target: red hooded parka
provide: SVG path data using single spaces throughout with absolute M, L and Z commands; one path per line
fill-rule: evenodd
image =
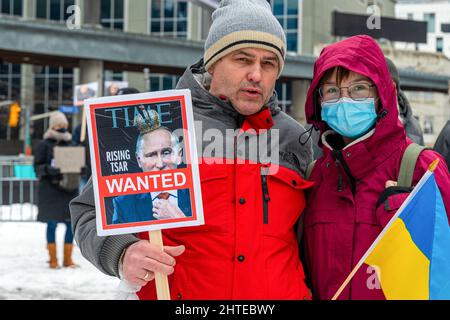
M 316 163 L 310 177 L 315 183 L 308 193 L 304 225 L 306 258 L 313 285 L 313 296 L 317 299 L 331 299 L 346 278 L 406 198 L 408 193 L 395 194 L 388 197 L 386 204 L 376 205 L 384 189 L 387 180 L 397 181 L 401 160 L 406 147 L 412 142 L 406 136 L 405 131 L 398 117 L 396 89 L 388 70 L 383 53 L 377 43 L 370 36 L 355 36 L 325 47 L 315 64 L 313 80 L 308 93 L 305 109 L 308 122 L 320 128 L 324 154 Z M 378 117 L 374 130 L 340 150 L 333 141 L 337 134 L 328 130 L 320 115 L 320 98 L 317 94 L 317 89 L 321 79 L 326 71 L 338 65 L 368 77 L 376 86 L 379 97 Z M 338 299 L 385 299 L 375 275 L 375 270 L 362 267 Z M 430 150 L 426 150 L 421 153 L 416 165 L 413 178 L 413 186 L 418 182 L 432 161 L 437 158 L 441 160 L 435 172 L 435 176 L 448 214 L 450 210 L 450 178 L 445 162 L 438 154 Z

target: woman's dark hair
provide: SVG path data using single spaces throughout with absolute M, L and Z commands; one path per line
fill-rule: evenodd
M 122 88 L 118 90 L 116 95 L 121 95 L 132 94 L 136 94 L 141 92 L 135 88 L 129 87 L 125 87 L 127 88 Z
M 336 66 L 338 67 L 331 68 L 326 71 L 322 77 L 319 83 L 319 86 L 323 84 L 325 81 L 330 79 L 334 71 L 336 70 L 336 78 L 335 80 L 337 85 L 341 85 L 339 84 L 344 80 L 349 77 L 351 71 L 341 66 Z

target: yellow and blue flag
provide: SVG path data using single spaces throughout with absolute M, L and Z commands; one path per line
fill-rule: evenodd
M 372 266 L 377 272 L 378 279 L 386 299 L 403 300 L 433 300 L 450 299 L 450 227 L 443 201 L 432 170 L 427 172 L 401 207 L 369 249 L 341 288 L 343 289 L 357 270 L 364 264 Z M 339 295 L 339 290 L 335 297 Z

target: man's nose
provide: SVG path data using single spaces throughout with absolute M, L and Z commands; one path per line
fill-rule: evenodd
M 161 156 L 162 155 L 158 155 L 156 163 L 156 167 L 160 170 L 162 170 L 165 166 L 165 164 Z
M 256 63 L 253 65 L 252 65 L 250 70 L 248 74 L 248 79 L 249 81 L 258 83 L 261 81 L 262 77 L 262 69 L 260 65 Z

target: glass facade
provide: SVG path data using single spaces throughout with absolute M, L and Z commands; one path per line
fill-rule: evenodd
M 150 0 L 151 3 L 150 8 L 150 33 L 156 35 L 178 38 L 187 38 L 188 22 L 188 6 L 187 1 L 167 0 Z
M 444 48 L 444 41 L 443 37 L 437 37 L 436 40 L 436 51 L 440 53 L 442 53 Z
M 104 70 L 103 77 L 104 81 L 123 81 L 123 72 L 119 72 L 110 70 Z
M 151 74 L 149 78 L 149 91 L 155 91 L 166 90 L 175 89 L 180 76 L 171 75 L 165 74 Z
M 67 8 L 75 4 L 75 0 L 36 0 L 36 18 L 57 21 L 64 21 L 68 19 L 74 12 L 67 12 Z
M 300 15 L 299 0 L 267 0 L 271 3 L 273 12 L 285 31 L 286 35 L 287 43 L 287 51 L 297 53 L 299 50 L 298 38 L 299 20 Z
M 20 64 L 15 64 L 4 62 L 0 63 L 0 101 L 5 100 L 20 100 L 21 73 L 21 69 Z
M 291 112 L 292 102 L 292 82 L 290 81 L 286 81 L 278 80 L 276 83 L 275 89 L 277 93 L 279 103 L 279 107 L 285 112 L 288 114 L 292 113 Z
M 38 114 L 56 110 L 62 105 L 73 105 L 73 88 L 74 84 L 73 77 L 73 70 L 61 67 L 47 66 L 34 66 L 34 99 L 35 103 L 34 110 L 34 114 Z M 48 125 L 48 119 L 34 121 L 32 134 L 33 138 L 41 139 Z M 68 116 L 70 124 L 70 116 Z
M 188 34 L 188 5 L 187 1 L 177 0 L 150 0 L 150 34 L 175 38 L 187 38 Z M 151 74 L 148 79 L 148 91 L 156 91 L 174 89 L 180 77 L 175 75 L 165 74 Z
M 23 12 L 23 0 L 0 0 L 0 13 L 2 14 L 11 15 L 22 16 Z
M 44 113 L 56 110 L 62 105 L 73 105 L 73 69 L 71 69 L 55 66 L 36 66 L 33 67 L 34 75 L 34 114 Z M 55 21 L 66 21 L 74 12 L 67 12 L 68 7 L 75 5 L 75 0 L 36 0 L 36 18 Z M 33 122 L 32 126 L 31 133 L 33 139 L 41 139 L 48 126 L 48 118 L 44 118 Z M 71 116 L 67 115 L 70 124 Z
M 6 62 L 0 59 L 0 101 L 20 101 L 21 73 L 21 68 L 20 64 L 15 64 Z M 19 126 L 15 128 L 9 128 L 7 125 L 9 117 L 9 106 L 0 107 L 0 139 L 18 139 L 19 133 Z M 0 0 L 0 15 L 23 16 L 23 0 Z
M 19 64 L 15 64 L 4 62 L 0 63 L 0 101 L 20 101 L 21 73 L 21 68 Z M 17 139 L 19 132 L 19 127 L 15 128 L 10 128 L 6 126 L 9 116 L 9 107 L 0 107 L 0 139 Z
M 435 14 L 433 13 L 425 13 L 424 16 L 424 21 L 428 22 L 427 23 L 427 32 L 430 33 L 434 33 L 435 31 Z
M 114 29 L 123 30 L 124 26 L 124 0 L 101 0 L 101 25 L 106 28 L 110 29 Z

